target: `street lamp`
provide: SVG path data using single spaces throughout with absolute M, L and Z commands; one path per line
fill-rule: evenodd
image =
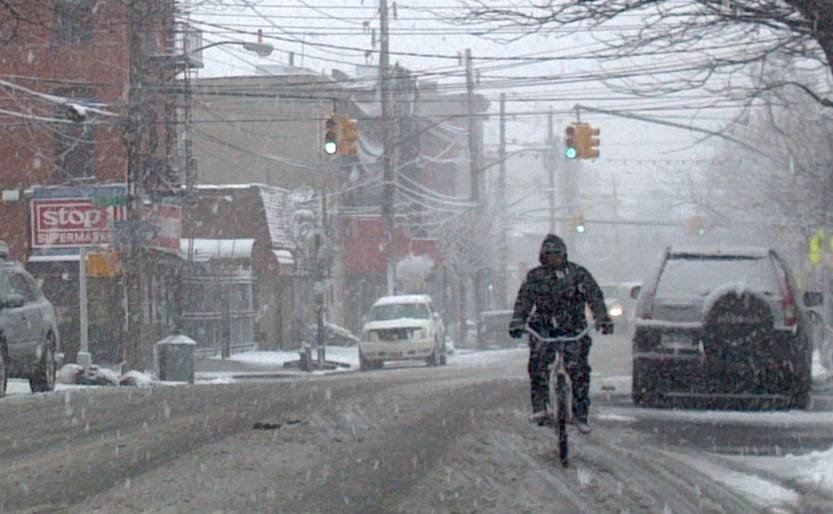
M 237 45 L 241 46 L 246 50 L 252 52 L 261 57 L 268 57 L 274 50 L 273 46 L 269 43 L 236 41 L 219 41 L 202 46 L 193 50 L 189 50 L 188 55 L 193 54 L 215 46 L 226 45 Z

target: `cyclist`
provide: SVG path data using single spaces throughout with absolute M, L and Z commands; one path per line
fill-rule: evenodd
M 520 338 L 523 334 L 526 323 L 545 337 L 570 336 L 578 333 L 586 328 L 585 306 L 589 305 L 598 328 L 604 334 L 613 334 L 613 325 L 606 308 L 602 292 L 589 270 L 567 259 L 567 247 L 561 238 L 553 234 L 548 234 L 543 241 L 539 255 L 541 265 L 529 271 L 517 295 L 512 319 L 509 326 L 509 334 L 514 338 Z M 588 421 L 590 373 L 588 357 L 592 340 L 588 335 L 579 340 L 567 343 L 564 348 L 565 363 L 572 383 L 573 399 L 573 417 L 580 432 L 586 434 L 591 431 Z M 548 420 L 546 409 L 548 394 L 548 366 L 555 358 L 553 346 L 530 337 L 530 350 L 528 366 L 533 414 L 530 420 L 540 425 L 546 424 Z

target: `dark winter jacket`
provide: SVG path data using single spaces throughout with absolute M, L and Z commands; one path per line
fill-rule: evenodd
M 510 329 L 523 327 L 528 320 L 531 327 L 539 332 L 546 331 L 554 335 L 572 335 L 586 328 L 585 305 L 589 305 L 594 318 L 598 322 L 609 321 L 603 295 L 597 283 L 588 270 L 581 266 L 565 258 L 565 263 L 557 269 L 545 265 L 543 256 L 541 257 L 542 265 L 529 271 L 518 293 L 514 307 L 513 319 L 510 324 Z M 547 244 L 546 240 L 542 248 L 542 253 Z

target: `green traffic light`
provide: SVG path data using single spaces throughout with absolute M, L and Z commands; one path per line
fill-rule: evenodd
M 565 155 L 567 159 L 574 159 L 577 157 L 577 153 L 576 148 L 572 147 L 568 147 L 567 149 L 566 147 Z
M 580 224 L 576 226 L 576 232 L 579 233 L 584 233 L 586 229 L 586 227 L 582 224 Z

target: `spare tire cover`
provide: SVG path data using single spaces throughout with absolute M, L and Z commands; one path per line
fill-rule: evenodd
M 714 374 L 722 376 L 722 382 L 734 390 L 746 388 L 754 383 L 756 369 L 765 362 L 771 362 L 776 356 L 775 340 L 773 336 L 774 322 L 772 311 L 765 299 L 751 291 L 728 291 L 713 302 L 705 317 L 704 334 L 704 347 L 706 364 Z

